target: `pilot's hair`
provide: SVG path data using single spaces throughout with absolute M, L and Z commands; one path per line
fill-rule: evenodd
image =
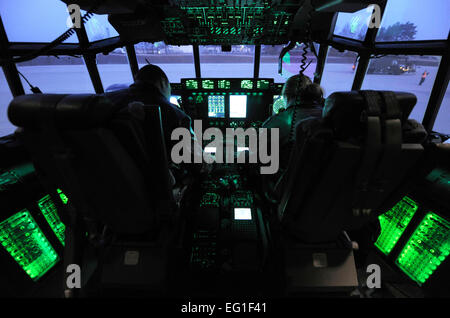
M 312 82 L 312 81 L 309 77 L 305 75 L 301 75 L 297 74 L 289 78 L 284 85 L 281 93 L 284 98 L 289 102 L 299 100 L 301 103 L 306 102 L 319 102 L 323 98 L 324 92 L 321 86 Z
M 150 84 L 155 84 L 160 81 L 162 80 L 166 82 L 170 82 L 169 81 L 167 76 L 161 68 L 157 66 L 152 64 L 148 64 L 143 67 L 136 73 L 135 78 L 135 82 L 142 82 Z

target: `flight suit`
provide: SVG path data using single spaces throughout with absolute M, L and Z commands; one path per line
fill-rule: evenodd
M 285 110 L 268 118 L 262 125 L 263 128 L 278 128 L 279 130 L 280 168 L 286 168 L 289 158 L 291 146 L 291 141 L 295 141 L 295 127 L 301 122 L 309 118 L 322 118 L 322 107 L 317 102 L 305 105 L 291 105 Z M 295 123 L 293 123 L 294 111 L 295 113 Z
M 295 139 L 296 133 L 295 133 L 297 125 L 306 120 L 313 118 L 322 118 L 322 107 L 319 103 L 313 102 L 308 104 L 296 105 L 291 105 L 285 110 L 277 114 L 270 117 L 263 123 L 262 128 L 279 128 L 279 156 L 280 160 L 279 171 L 273 175 L 267 175 L 263 177 L 268 190 L 276 195 L 280 195 L 277 190 L 279 181 L 280 181 L 282 176 L 288 165 L 292 146 Z M 293 120 L 295 115 L 295 123 Z
M 187 164 L 176 164 L 171 161 L 171 153 L 172 147 L 179 141 L 171 141 L 171 135 L 173 130 L 180 127 L 188 129 L 191 133 L 192 138 L 195 146 L 195 135 L 191 126 L 191 118 L 175 105 L 171 104 L 160 92 L 156 87 L 151 86 L 140 83 L 134 83 L 127 88 L 103 94 L 111 101 L 118 111 L 126 107 L 133 102 L 141 102 L 146 105 L 157 105 L 160 107 L 162 124 L 167 153 L 170 169 L 174 176 L 175 180 L 179 181 L 187 177 L 188 171 L 192 173 L 198 173 L 202 168 L 202 166 L 191 165 Z
M 174 129 L 180 127 L 186 128 L 192 132 L 191 123 L 191 118 L 175 105 L 171 104 L 159 91 L 156 87 L 145 85 L 142 83 L 134 84 L 129 86 L 128 88 L 106 93 L 104 95 L 109 98 L 112 103 L 119 109 L 126 106 L 132 102 L 141 102 L 146 105 L 160 105 L 162 125 L 167 149 L 170 155 L 171 146 L 174 142 L 171 141 L 171 134 Z

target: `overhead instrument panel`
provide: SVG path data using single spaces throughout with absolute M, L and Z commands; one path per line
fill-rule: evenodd
M 354 12 L 366 8 L 369 3 L 379 3 L 383 0 L 320 0 L 314 1 L 315 11 L 309 18 L 311 7 L 305 1 L 277 0 L 183 0 L 160 1 L 129 0 L 125 1 L 107 1 L 111 5 L 102 5 L 102 0 L 95 14 L 109 14 L 108 20 L 120 35 L 121 40 L 135 42 L 154 42 L 163 41 L 168 45 L 281 45 L 293 40 L 302 41 L 310 18 L 313 41 L 318 42 L 327 40 L 334 21 L 335 12 Z M 79 4 L 83 10 L 92 10 L 92 0 L 61 0 L 68 4 Z
M 161 21 L 161 25 L 166 37 L 165 44 L 182 45 L 196 44 L 203 45 L 207 44 L 236 45 L 269 43 L 274 44 L 285 44 L 288 40 L 288 32 L 295 13 L 298 8 L 297 6 L 277 5 L 272 5 L 273 1 L 264 0 L 256 1 L 234 1 L 230 0 L 206 1 L 200 0 L 196 1 L 173 1 L 173 7 L 164 6 L 164 17 Z

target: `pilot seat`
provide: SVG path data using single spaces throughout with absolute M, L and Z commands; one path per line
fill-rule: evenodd
M 284 250 L 285 271 L 288 288 L 291 292 L 309 291 L 318 289 L 332 291 L 349 289 L 357 285 L 356 274 L 351 241 L 345 231 L 360 229 L 371 221 L 377 221 L 377 217 L 401 199 L 414 184 L 414 178 L 418 179 L 425 174 L 426 158 L 423 144 L 427 136 L 423 126 L 408 118 L 417 100 L 413 94 L 387 91 L 352 91 L 332 93 L 326 100 L 322 118 L 304 121 L 296 127 L 296 138 L 286 172 L 281 181 L 281 195 L 277 212 L 283 235 L 282 243 Z
M 169 170 L 159 107 L 154 105 L 132 104 L 116 110 L 105 96 L 88 94 L 37 94 L 16 97 L 10 104 L 8 114 L 11 122 L 20 128 L 16 132 L 29 151 L 38 174 L 46 189 L 51 195 L 61 213 L 61 217 L 66 226 L 64 265 L 73 264 L 84 264 L 82 253 L 86 246 L 94 246 L 101 251 L 95 276 L 103 288 L 142 289 L 162 293 L 167 285 L 169 252 L 180 244 L 182 223 L 179 213 L 180 196 L 174 187 L 173 178 Z M 61 189 L 69 199 L 66 205 L 58 199 L 57 189 Z M 75 289 L 66 289 L 66 297 L 73 295 Z

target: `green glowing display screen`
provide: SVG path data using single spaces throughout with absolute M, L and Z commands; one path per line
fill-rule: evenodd
M 57 263 L 59 258 L 56 252 L 49 242 L 28 210 L 24 209 L 0 223 L 0 242 L 6 250 L 29 276 L 32 280 L 36 281 L 41 277 Z
M 218 89 L 230 89 L 231 87 L 231 82 L 228 80 L 219 80 L 218 83 Z
M 225 96 L 221 95 L 211 95 L 209 96 L 208 97 L 208 117 L 223 118 L 225 117 Z
M 64 240 L 65 242 L 65 226 L 59 217 L 58 212 L 56 206 L 51 199 L 50 195 L 46 196 L 37 202 L 40 210 L 44 216 L 53 231 L 63 246 L 65 245 Z
M 68 200 L 67 196 L 63 193 L 61 189 L 57 189 L 57 193 L 59 194 L 60 198 L 63 203 L 63 204 L 67 204 L 68 202 Z
M 387 255 L 391 252 L 413 217 L 417 210 L 418 206 L 415 201 L 414 201 L 408 197 L 405 197 L 396 204 L 393 208 L 381 215 L 379 217 L 381 228 L 381 233 L 374 245 L 382 252 Z
M 202 88 L 205 89 L 214 89 L 214 81 L 212 80 L 203 80 L 202 83 Z
M 258 80 L 257 83 L 257 89 L 259 89 L 264 90 L 269 89 L 269 85 L 270 85 L 269 81 L 265 80 Z
M 253 89 L 253 81 L 251 80 L 242 80 L 241 83 L 241 88 L 244 89 Z
M 450 252 L 450 222 L 444 219 L 433 212 L 429 212 L 424 218 L 414 232 L 402 250 L 396 261 L 397 265 L 412 279 L 421 285 L 431 276 L 436 269 L 448 256 Z
M 200 88 L 198 86 L 198 81 L 196 80 L 186 80 L 186 81 L 185 85 L 187 89 L 196 89 Z

